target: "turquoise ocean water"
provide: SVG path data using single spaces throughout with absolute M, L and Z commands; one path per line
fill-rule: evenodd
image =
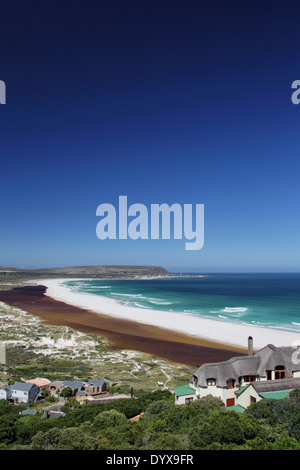
M 64 284 L 75 292 L 109 297 L 128 306 L 146 309 L 154 310 L 179 312 L 183 314 L 201 316 L 218 320 L 250 324 L 296 331 L 300 331 L 300 273 L 285 274 L 211 274 L 199 276 L 165 278 L 141 280 L 76 280 L 68 281 Z

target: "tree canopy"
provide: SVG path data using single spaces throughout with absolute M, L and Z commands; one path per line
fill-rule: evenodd
M 0 401 L 0 449 L 47 450 L 82 450 L 121 449 L 176 450 L 195 450 L 200 449 L 223 450 L 233 449 L 248 450 L 300 450 L 300 419 L 299 392 L 295 391 L 288 400 L 262 400 L 252 405 L 243 413 L 227 410 L 222 401 L 212 396 L 208 396 L 186 405 L 174 405 L 174 395 L 164 391 L 143 394 L 137 398 L 115 400 L 107 403 L 75 406 L 72 398 L 65 410 L 66 416 L 51 420 L 41 419 L 42 415 L 38 413 L 34 416 L 23 416 L 19 414 L 22 408 L 9 404 L 4 401 Z M 134 422 L 129 419 L 142 413 L 142 417 Z

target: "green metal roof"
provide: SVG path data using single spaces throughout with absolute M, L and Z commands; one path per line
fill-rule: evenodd
M 230 410 L 238 412 L 240 412 L 240 413 L 245 411 L 245 408 L 239 405 L 236 405 L 232 406 L 226 407 L 226 410 Z
M 249 384 L 245 386 L 241 386 L 235 393 L 236 395 L 240 395 L 241 393 L 249 387 Z
M 31 408 L 23 410 L 22 410 L 20 414 L 23 415 L 34 415 L 38 412 L 34 409 L 29 409 Z
M 175 387 L 174 390 L 176 396 L 181 396 L 192 395 L 196 394 L 196 391 L 187 384 L 187 385 Z
M 264 398 L 277 399 L 281 399 L 285 398 L 289 396 L 290 391 L 280 391 L 276 392 L 269 392 L 259 393 L 260 396 Z

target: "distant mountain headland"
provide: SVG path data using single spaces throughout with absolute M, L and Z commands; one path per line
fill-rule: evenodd
M 78 277 L 85 278 L 130 278 L 153 277 L 161 277 L 172 276 L 174 275 L 162 267 L 152 266 L 139 266 L 117 265 L 109 265 L 99 266 L 78 266 L 54 268 L 32 269 L 22 269 L 10 267 L 0 267 L 0 276 L 5 275 L 11 275 L 23 277 L 25 276 L 36 277 L 59 277 L 78 278 Z

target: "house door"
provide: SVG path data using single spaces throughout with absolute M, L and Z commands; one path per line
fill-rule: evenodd
M 230 398 L 226 400 L 226 407 L 233 406 L 235 405 L 235 398 Z

